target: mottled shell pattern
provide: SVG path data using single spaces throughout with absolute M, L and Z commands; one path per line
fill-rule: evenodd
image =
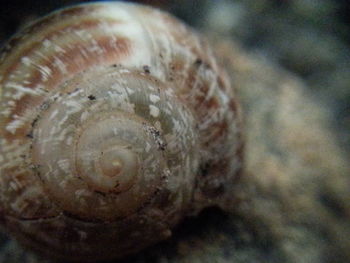
M 60 10 L 34 23 L 12 38 L 2 50 L 0 61 L 0 213 L 2 225 L 23 243 L 38 251 L 74 260 L 95 260 L 124 256 L 170 236 L 172 228 L 187 215 L 195 214 L 205 207 L 215 205 L 224 207 L 232 201 L 232 188 L 241 168 L 242 145 L 240 112 L 236 97 L 224 72 L 218 65 L 207 43 L 196 33 L 168 14 L 141 5 L 108 2 L 80 5 Z

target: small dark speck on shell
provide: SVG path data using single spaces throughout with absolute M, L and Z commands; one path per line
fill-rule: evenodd
M 89 95 L 88 98 L 90 100 L 96 100 L 96 97 L 93 95 Z
M 38 120 L 38 118 L 35 118 L 31 124 L 32 127 L 34 127 Z
M 210 167 L 210 164 L 206 163 L 200 167 L 200 174 L 204 177 L 208 175 Z
M 47 110 L 49 107 L 49 103 L 45 102 L 40 106 L 41 111 L 42 110 Z
M 165 143 L 158 143 L 158 146 L 160 150 L 164 151 L 166 148 L 167 144 Z
M 144 68 L 143 69 L 146 74 L 150 74 L 150 67 L 146 65 L 142 67 Z
M 96 190 L 94 190 L 94 192 L 105 197 L 106 195 L 106 193 Z
M 195 66 L 198 67 L 202 65 L 203 61 L 199 58 L 197 58 L 194 63 Z

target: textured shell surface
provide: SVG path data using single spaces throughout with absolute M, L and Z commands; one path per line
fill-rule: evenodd
M 2 226 L 20 241 L 36 251 L 71 260 L 96 260 L 122 257 L 170 236 L 172 228 L 186 216 L 196 214 L 205 207 L 216 205 L 224 208 L 232 202 L 232 186 L 239 175 L 242 163 L 241 115 L 237 99 L 224 71 L 217 63 L 212 50 L 201 36 L 167 13 L 141 5 L 111 2 L 78 5 L 57 11 L 35 22 L 13 37 L 1 51 L 0 66 L 0 213 Z

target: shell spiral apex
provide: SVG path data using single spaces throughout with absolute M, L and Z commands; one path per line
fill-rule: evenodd
M 199 35 L 171 16 L 158 10 L 140 5 L 110 2 L 80 5 L 60 10 L 41 19 L 13 37 L 3 49 L 0 56 L 0 213 L 2 225 L 19 240 L 36 251 L 71 260 L 97 260 L 122 257 L 170 236 L 172 228 L 186 216 L 198 213 L 203 208 L 215 205 L 224 208 L 232 202 L 232 189 L 241 168 L 242 159 L 241 116 L 237 98 L 223 70 L 218 64 L 208 44 Z

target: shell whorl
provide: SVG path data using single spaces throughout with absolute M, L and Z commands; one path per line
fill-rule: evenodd
M 203 39 L 180 22 L 163 12 L 142 6 L 122 3 L 103 3 L 82 5 L 61 10 L 41 19 L 11 39 L 1 52 L 0 63 L 0 194 L 2 217 L 9 222 L 15 219 L 17 226 L 24 227 L 20 219 L 31 219 L 38 239 L 49 240 L 37 219 L 51 218 L 54 227 L 73 231 L 72 220 L 95 222 L 100 228 L 99 221 L 113 223 L 113 232 L 101 234 L 101 238 L 117 244 L 116 253 L 126 253 L 134 247 L 133 242 L 123 242 L 125 246 L 118 246 L 126 235 L 120 226 L 140 234 L 155 231 L 166 233 L 186 215 L 196 213 L 206 206 L 219 205 L 223 207 L 231 201 L 231 188 L 241 168 L 242 154 L 241 119 L 237 99 L 223 70 L 219 67 L 211 50 Z M 156 237 L 146 234 L 139 238 L 140 248 L 169 234 Z M 62 240 L 58 239 L 47 243 L 59 250 Z M 70 250 L 80 250 L 72 242 Z M 121 236 L 116 243 L 114 235 Z M 106 249 L 102 244 L 99 251 Z
M 197 141 L 194 131 L 194 119 L 191 112 L 174 95 L 171 88 L 157 81 L 147 78 L 141 72 L 112 68 L 94 68 L 93 72 L 88 71 L 80 74 L 64 84 L 64 88 L 44 102 L 45 108 L 36 122 L 33 130 L 32 157 L 37 171 L 52 199 L 56 200 L 65 211 L 90 219 L 109 219 L 122 218 L 135 212 L 149 201 L 169 179 L 169 175 L 187 180 L 198 168 L 198 156 L 193 149 Z

